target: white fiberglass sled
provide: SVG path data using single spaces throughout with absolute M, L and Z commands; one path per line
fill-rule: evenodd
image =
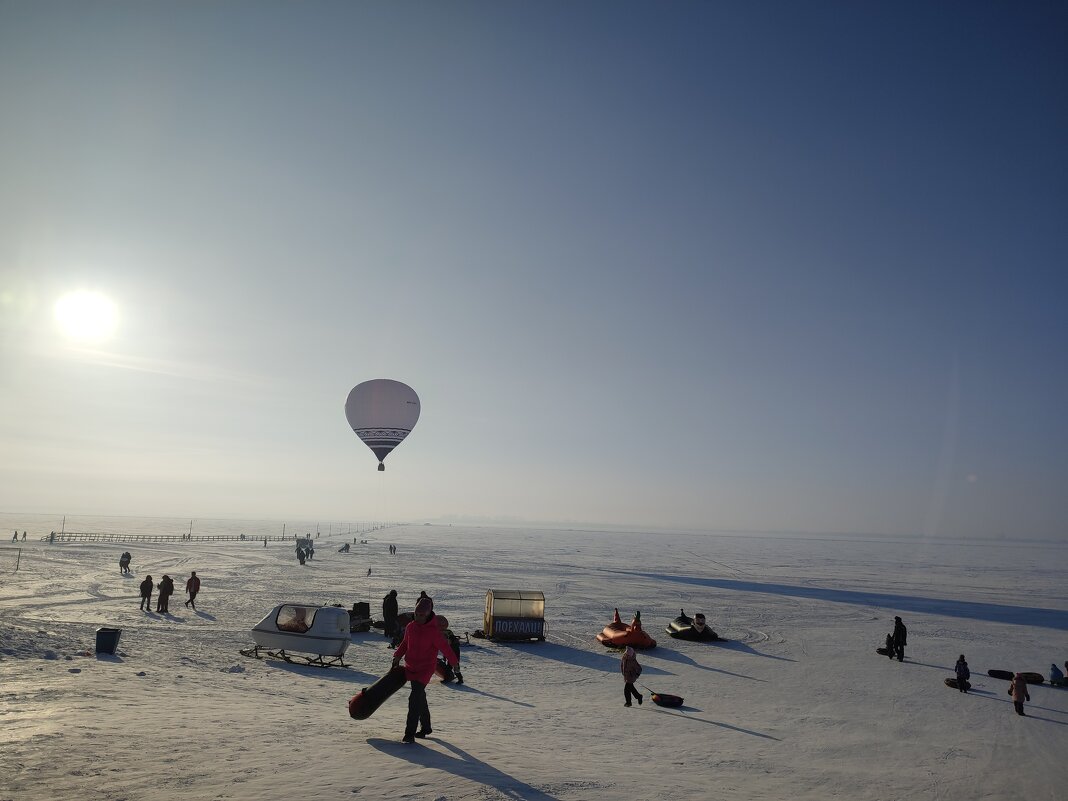
M 335 607 L 323 607 L 293 603 L 284 603 L 277 606 L 252 628 L 251 632 L 255 647 L 240 650 L 242 654 L 259 658 L 263 653 L 286 661 L 326 667 L 334 665 L 345 666 L 343 656 L 351 641 L 350 632 L 350 618 L 347 609 Z

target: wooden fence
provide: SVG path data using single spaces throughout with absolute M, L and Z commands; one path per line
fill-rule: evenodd
M 161 543 L 244 541 L 263 544 L 263 540 L 279 542 L 294 542 L 294 536 L 272 535 L 257 536 L 253 535 L 196 535 L 172 535 L 72 532 L 53 532 L 40 538 L 44 542 L 97 542 L 120 543 Z

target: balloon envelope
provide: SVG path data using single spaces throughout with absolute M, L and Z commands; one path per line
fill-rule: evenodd
M 420 413 L 420 401 L 414 390 L 402 382 L 389 379 L 375 379 L 358 384 L 350 392 L 345 404 L 345 412 L 348 423 L 356 434 L 372 451 L 379 460 L 379 470 L 384 470 L 383 460 L 414 428 Z

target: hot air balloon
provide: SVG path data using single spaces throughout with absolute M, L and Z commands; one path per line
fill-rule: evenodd
M 345 412 L 348 423 L 356 434 L 371 450 L 379 460 L 378 471 L 384 471 L 385 467 L 383 461 L 390 452 L 405 439 L 414 427 L 420 415 L 420 401 L 414 390 L 402 382 L 389 379 L 375 379 L 358 384 L 350 391 L 345 404 Z

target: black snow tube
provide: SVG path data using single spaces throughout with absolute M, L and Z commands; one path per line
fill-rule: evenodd
M 659 706 L 666 707 L 681 707 L 684 699 L 680 696 L 660 693 L 654 693 L 650 696 L 652 701 Z

